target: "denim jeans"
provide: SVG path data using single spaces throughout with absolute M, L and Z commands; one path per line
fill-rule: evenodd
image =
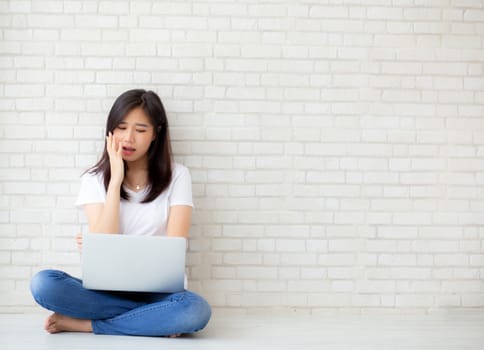
M 192 333 L 204 328 L 211 317 L 211 309 L 208 303 L 200 296 L 187 290 L 175 293 L 155 293 L 121 292 L 100 291 L 85 289 L 80 279 L 71 276 L 64 272 L 56 270 L 42 270 L 31 279 L 31 292 L 36 302 L 45 308 L 60 314 L 76 318 L 91 320 L 93 332 L 97 334 L 155 336 L 163 336 L 184 333 Z

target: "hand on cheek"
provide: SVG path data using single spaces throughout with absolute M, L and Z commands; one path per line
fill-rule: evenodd
M 124 162 L 122 156 L 122 147 L 120 141 L 117 140 L 115 135 L 113 135 L 111 131 L 106 138 L 106 146 L 110 162 L 111 176 L 111 180 L 117 181 L 117 185 L 121 185 L 124 177 Z

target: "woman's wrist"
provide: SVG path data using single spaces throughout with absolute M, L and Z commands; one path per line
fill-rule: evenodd
M 108 188 L 109 187 L 111 187 L 119 189 L 121 186 L 123 182 L 123 178 L 119 178 L 111 177 Z

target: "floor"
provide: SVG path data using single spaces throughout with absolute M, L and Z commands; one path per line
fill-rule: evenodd
M 459 350 L 484 350 L 484 311 L 456 311 L 446 313 L 423 315 L 314 315 L 262 314 L 248 315 L 214 312 L 212 319 L 206 329 L 194 335 L 175 339 L 116 336 L 106 336 L 76 333 L 48 334 L 42 330 L 43 321 L 47 314 L 0 314 L 0 349 L 11 350 L 66 350 L 94 349 L 98 350 L 167 349 L 195 349 L 199 350 L 236 349 L 318 349 L 345 350 L 409 349 L 441 350 L 452 349 Z

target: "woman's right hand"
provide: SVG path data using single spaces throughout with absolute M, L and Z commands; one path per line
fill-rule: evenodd
M 124 178 L 124 162 L 122 158 L 122 147 L 120 143 L 113 134 L 111 131 L 106 138 L 106 146 L 110 162 L 111 177 L 111 181 L 115 181 L 120 187 Z

